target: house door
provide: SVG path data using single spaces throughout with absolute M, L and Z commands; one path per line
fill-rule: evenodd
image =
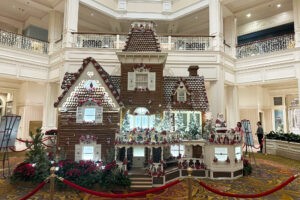
M 198 145 L 194 146 L 193 147 L 193 158 L 200 158 L 202 154 L 202 146 Z
M 145 155 L 145 148 L 143 147 L 134 147 L 133 150 L 133 160 L 132 167 L 135 168 L 140 168 L 144 167 Z

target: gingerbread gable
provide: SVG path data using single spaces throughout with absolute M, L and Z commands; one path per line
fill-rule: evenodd
M 66 73 L 63 81 L 61 87 L 63 90 L 62 94 L 58 98 L 58 99 L 54 104 L 55 107 L 60 107 L 64 109 L 75 109 L 79 106 L 88 101 L 92 101 L 98 104 L 98 105 L 102 105 L 104 109 L 109 110 L 114 110 L 118 108 L 121 103 L 119 93 L 117 88 L 115 87 L 113 79 L 109 75 L 93 58 L 90 57 L 83 60 L 82 67 L 75 73 Z

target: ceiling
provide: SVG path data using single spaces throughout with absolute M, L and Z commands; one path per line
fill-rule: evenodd
M 237 18 L 238 25 L 241 25 L 254 21 L 270 17 L 283 12 L 288 11 L 293 9 L 292 6 L 292 0 L 239 0 L 235 0 L 225 5 Z M 247 17 L 246 15 L 250 13 L 252 17 Z M 279 4 L 281 5 L 278 9 L 277 5 Z
M 57 10 L 63 14 L 64 8 L 64 0 L 0 0 L 0 28 L 7 27 L 8 30 L 13 30 L 14 23 L 8 21 L 7 19 L 15 20 L 14 22 L 24 24 L 30 17 L 41 21 L 40 25 L 45 23 L 44 27 L 47 27 L 48 15 L 51 10 Z M 237 17 L 238 25 L 242 25 L 254 21 L 266 18 L 292 9 L 292 0 L 225 0 L 225 6 L 226 8 L 224 12 L 226 16 L 231 13 Z M 81 4 L 79 5 L 79 18 L 78 31 L 83 32 L 119 32 L 127 33 L 132 20 L 116 19 L 94 9 Z M 172 21 L 155 21 L 157 25 L 156 29 L 158 33 L 187 34 L 198 34 L 207 35 L 209 32 L 209 9 L 207 8 L 195 12 Z M 281 8 L 277 8 L 277 4 L 281 4 Z M 245 16 L 249 13 L 251 13 L 251 17 Z

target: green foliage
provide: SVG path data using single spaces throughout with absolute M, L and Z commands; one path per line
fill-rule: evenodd
M 126 175 L 121 171 L 117 168 L 114 168 L 110 170 L 105 170 L 101 171 L 101 177 L 99 180 L 99 184 L 105 189 L 111 189 L 109 190 L 118 189 L 125 189 L 130 187 L 131 183 L 131 182 L 128 175 Z
M 243 175 L 246 176 L 251 174 L 252 172 L 252 166 L 248 160 L 244 159 L 243 162 Z
M 212 120 L 206 120 L 204 128 L 203 138 L 206 139 L 208 139 L 210 134 L 211 133 L 215 133 L 215 128 L 213 124 Z
M 184 126 L 183 117 L 182 113 L 180 112 L 179 111 L 176 115 L 176 122 L 177 132 L 178 130 L 179 134 L 184 135 L 185 133 L 186 127 Z
M 284 133 L 271 131 L 270 133 L 266 135 L 267 139 L 272 139 L 285 141 L 292 142 L 300 143 L 300 135 L 299 135 L 292 133 Z
M 194 112 L 193 112 L 191 116 L 190 116 L 189 131 L 190 135 L 195 136 L 201 133 L 201 131 L 197 122 L 196 116 Z
M 124 132 L 122 133 L 129 131 L 130 129 L 129 113 L 129 112 L 128 110 L 124 117 L 124 119 L 122 125 L 121 132 Z
M 109 149 L 107 149 L 106 152 L 106 156 L 104 156 L 102 160 L 104 165 L 108 164 L 114 161 L 115 159 L 115 149 L 113 148 Z
M 30 165 L 33 167 L 34 171 L 33 175 L 30 176 L 30 178 L 26 178 L 26 174 L 24 172 L 24 177 L 22 177 L 22 174 L 16 172 L 21 169 L 17 168 L 15 169 L 13 175 L 11 176 L 11 180 L 14 181 L 22 180 L 23 181 L 29 181 L 35 183 L 40 183 L 47 178 L 50 174 L 50 168 L 51 164 L 47 155 L 46 150 L 43 144 L 42 145 L 43 134 L 42 134 L 40 129 L 37 129 L 35 135 L 31 132 L 30 131 L 30 135 L 32 143 L 26 143 L 26 146 L 29 147 L 29 151 L 25 154 L 26 158 L 24 163 L 27 163 L 27 167 L 26 169 L 28 170 Z

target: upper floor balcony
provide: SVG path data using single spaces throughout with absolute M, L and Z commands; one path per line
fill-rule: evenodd
M 157 38 L 160 45 L 160 49 L 163 51 L 213 51 L 212 45 L 214 38 L 213 36 L 195 35 L 158 35 Z M 295 44 L 294 34 L 288 34 L 282 36 L 269 38 L 264 40 L 257 41 L 240 45 L 236 47 L 236 57 L 237 59 L 260 55 L 283 50 L 294 48 Z M 73 32 L 73 48 L 85 48 L 108 49 L 123 49 L 127 39 L 127 34 L 105 33 L 87 33 Z M 30 52 L 42 54 L 49 54 L 49 42 L 2 30 L 0 30 L 0 46 L 9 47 L 15 49 L 21 49 Z M 61 49 L 63 40 L 61 39 L 54 43 L 51 52 L 57 51 Z M 232 47 L 224 43 L 224 52 L 232 56 Z

